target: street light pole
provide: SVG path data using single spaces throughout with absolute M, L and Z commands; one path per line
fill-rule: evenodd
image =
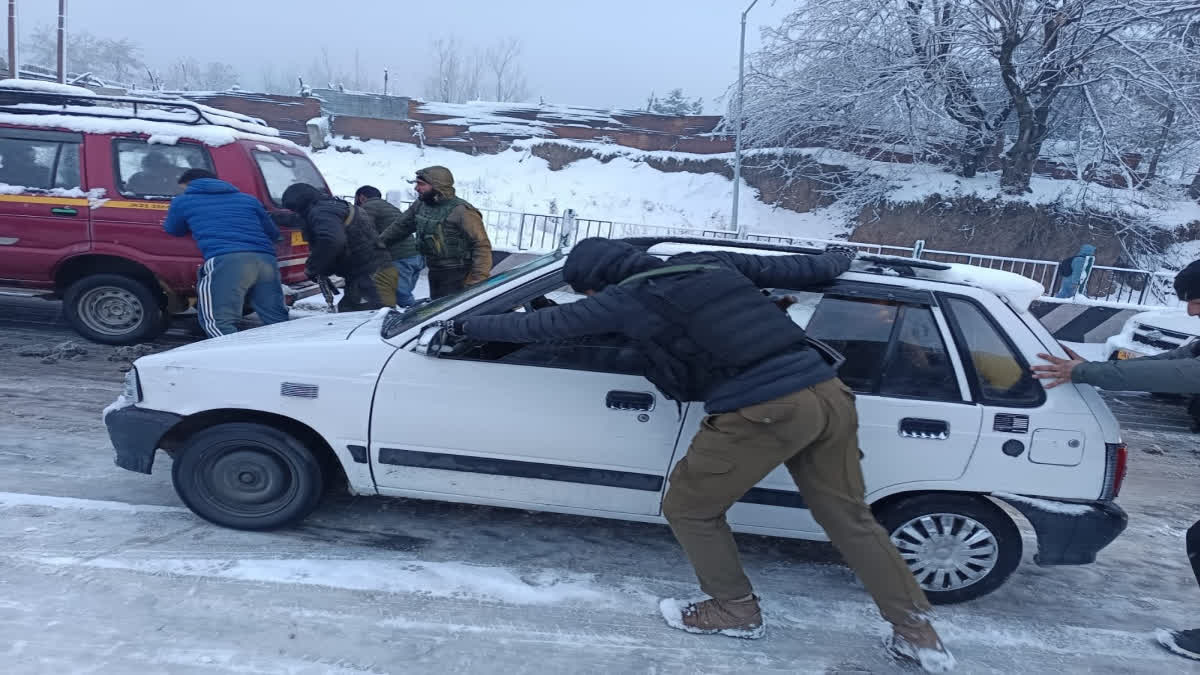
M 59 0 L 58 30 L 57 33 L 57 59 L 56 78 L 59 83 L 66 83 L 66 31 L 67 9 L 67 0 Z
M 735 163 L 733 183 L 733 198 L 731 220 L 731 227 L 737 234 L 737 239 L 744 239 L 746 235 L 745 229 L 739 225 L 738 215 L 739 197 L 741 177 L 741 161 L 743 116 L 745 41 L 745 37 L 747 17 L 752 8 L 757 4 L 758 0 L 753 0 L 741 15 L 741 26 L 739 56 L 739 71 L 737 105 L 737 112 L 735 124 Z

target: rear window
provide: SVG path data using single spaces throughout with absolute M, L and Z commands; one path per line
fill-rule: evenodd
M 958 297 L 942 297 L 942 307 L 948 311 L 959 342 L 959 349 L 964 361 L 969 364 L 968 373 L 979 400 L 990 404 L 1018 407 L 1036 407 L 1044 401 L 1044 390 L 1031 375 L 1028 363 L 1016 350 L 991 318 L 974 302 Z
M 257 150 L 252 153 L 266 183 L 270 197 L 276 206 L 281 206 L 282 195 L 289 186 L 298 183 L 307 183 L 323 191 L 327 191 L 326 185 L 319 172 L 309 159 L 302 156 Z

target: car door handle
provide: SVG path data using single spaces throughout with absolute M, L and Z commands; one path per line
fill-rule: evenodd
M 5 246 L 14 245 L 18 243 L 21 239 L 14 237 L 0 237 L 0 246 Z
M 68 207 L 58 207 L 51 209 L 51 214 L 58 216 L 70 216 L 72 217 L 78 215 L 78 211 L 76 209 Z
M 606 397 L 606 405 L 609 409 L 625 411 L 650 411 L 654 409 L 655 401 L 653 394 L 641 392 L 617 391 L 609 391 Z
M 906 438 L 915 438 L 945 440 L 949 438 L 950 427 L 947 421 L 921 418 L 903 418 L 899 425 L 899 436 Z

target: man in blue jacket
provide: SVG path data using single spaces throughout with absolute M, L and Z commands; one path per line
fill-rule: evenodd
M 252 307 L 265 325 L 288 321 L 275 245 L 281 233 L 261 203 L 205 169 L 190 169 L 181 175 L 179 183 L 186 191 L 173 199 L 164 222 L 164 230 L 172 236 L 193 236 L 205 259 L 199 273 L 197 288 L 197 308 L 201 327 L 210 338 L 237 332 L 236 321 L 241 317 L 247 296 Z

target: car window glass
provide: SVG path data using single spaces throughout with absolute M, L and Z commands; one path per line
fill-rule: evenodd
M 930 308 L 907 305 L 900 311 L 900 324 L 895 345 L 884 367 L 880 391 L 884 395 L 943 400 L 961 400 L 956 374 L 938 326 Z
M 975 380 L 982 398 L 988 402 L 1022 405 L 1039 403 L 1042 397 L 1041 388 L 1031 376 L 1027 364 L 1009 345 L 995 326 L 974 303 L 958 298 L 947 298 L 945 304 L 950 310 L 964 342 L 963 346 L 971 364 L 971 375 Z
M 627 336 L 615 333 L 532 343 L 473 342 L 455 358 L 482 360 L 519 365 L 626 374 L 640 374 L 644 372 L 643 357 Z M 527 294 L 512 298 L 509 312 L 518 313 L 549 311 L 556 307 L 580 301 L 587 298 L 566 284 L 535 295 Z
M 254 157 L 266 183 L 270 197 L 279 206 L 284 192 L 291 184 L 305 183 L 322 190 L 326 189 L 325 183 L 318 170 L 306 157 L 276 152 L 254 151 Z
M 129 140 L 117 140 L 116 147 L 118 170 L 117 182 L 120 193 L 128 197 L 151 198 L 169 198 L 181 192 L 183 188 L 178 185 L 178 179 L 184 171 L 194 168 L 213 170 L 207 151 L 200 145 L 182 143 L 174 145 L 149 144 L 143 141 Z
M 850 387 L 857 392 L 874 393 L 897 317 L 899 305 L 893 302 L 867 299 L 851 299 L 826 295 L 813 313 L 807 329 L 809 335 L 828 344 L 843 354 L 846 360 L 838 375 Z
M 15 187 L 21 187 L 34 190 L 47 190 L 54 187 L 54 167 L 59 155 L 60 148 L 64 144 L 59 142 L 9 138 L 0 138 L 0 183 Z M 74 147 L 76 154 L 78 150 L 77 144 L 66 144 Z M 77 169 L 76 178 L 74 187 L 78 186 Z
M 80 145 L 75 143 L 64 143 L 60 145 L 55 173 L 54 188 L 71 189 L 81 187 L 80 154 Z

